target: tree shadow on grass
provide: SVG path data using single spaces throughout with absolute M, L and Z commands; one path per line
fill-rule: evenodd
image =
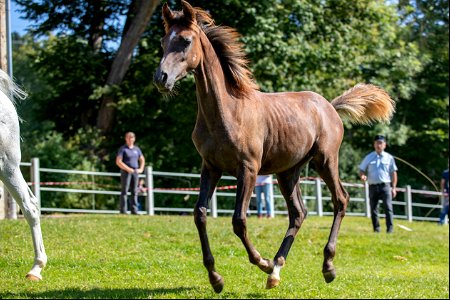
M 192 287 L 178 287 L 176 288 L 165 288 L 143 289 L 132 288 L 130 289 L 104 289 L 100 288 L 86 289 L 75 289 L 53 290 L 42 292 L 26 292 L 22 294 L 8 293 L 9 292 L 0 293 L 0 299 L 5 299 L 21 297 L 21 298 L 44 299 L 132 299 L 165 298 L 165 296 L 170 296 L 170 298 L 178 298 L 182 297 L 182 294 L 196 288 Z

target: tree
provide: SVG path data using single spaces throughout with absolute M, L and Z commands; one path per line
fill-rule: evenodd
M 33 1 L 17 0 L 18 4 L 24 7 L 23 11 L 26 12 L 26 17 L 38 23 L 31 32 L 38 34 L 45 34 L 52 31 L 56 31 L 58 36 L 64 36 L 69 30 L 69 41 L 87 40 L 90 52 L 95 55 L 102 49 L 104 40 L 114 39 L 122 32 L 122 37 L 119 42 L 118 50 L 113 56 L 105 82 L 104 86 L 101 90 L 101 102 L 96 119 L 96 127 L 105 133 L 111 132 L 114 119 L 116 100 L 115 95 L 111 91 L 121 84 L 130 64 L 134 50 L 142 34 L 147 27 L 150 19 L 156 7 L 160 1 L 131 0 L 124 3 L 113 1 L 99 1 L 95 0 L 79 1 L 56 0 L 48 1 L 37 0 Z M 127 4 L 128 6 L 125 23 L 122 30 L 115 23 Z
M 398 13 L 397 6 L 374 0 L 352 1 L 320 0 L 298 1 L 291 0 L 273 1 L 225 0 L 221 1 L 191 0 L 191 4 L 208 10 L 218 24 L 235 27 L 241 34 L 254 76 L 262 91 L 313 90 L 331 100 L 358 82 L 369 82 L 382 86 L 397 100 L 397 111 L 390 125 L 354 126 L 347 124 L 341 154 L 341 174 L 344 180 L 357 180 L 357 166 L 366 152 L 372 150 L 372 137 L 379 132 L 387 134 L 389 139 L 389 152 L 413 162 L 423 170 L 429 167 L 426 149 L 411 149 L 412 142 L 422 132 L 428 137 L 440 137 L 426 141 L 446 149 L 445 136 L 448 117 L 444 113 L 446 92 L 445 69 L 445 51 L 435 45 L 428 45 L 429 54 L 425 56 L 412 27 Z M 130 55 L 113 66 L 121 44 L 135 19 L 132 6 L 142 4 L 138 1 L 70 1 L 66 0 L 30 1 L 20 0 L 28 17 L 37 23 L 29 34 L 42 34 L 42 40 L 25 39 L 25 43 L 36 43 L 26 56 L 21 56 L 30 71 L 23 75 L 23 83 L 28 84 L 30 76 L 41 83 L 32 93 L 34 125 L 47 124 L 67 140 L 78 137 L 80 128 L 86 133 L 94 127 L 104 130 L 95 138 L 102 142 L 96 151 L 99 167 L 116 171 L 114 160 L 116 149 L 122 144 L 124 131 L 133 130 L 148 162 L 157 170 L 197 172 L 200 165 L 200 158 L 191 141 L 197 106 L 193 76 L 189 76 L 177 85 L 177 93 L 168 98 L 163 98 L 152 84 L 153 74 L 161 58 L 160 39 L 164 35 L 159 4 Z M 436 87 L 443 88 L 436 105 L 428 106 L 429 100 L 418 103 L 416 98 L 421 90 L 437 91 Z M 404 172 L 400 175 L 401 185 L 415 179 L 417 174 Z M 438 119 L 427 110 L 441 106 Z M 172 9 L 181 10 L 179 1 L 168 1 Z M 433 148 L 433 160 L 437 161 L 443 157 Z M 433 163 L 431 172 L 440 170 L 441 166 Z M 435 18 L 445 18 L 440 11 L 435 11 Z M 90 141 L 86 140 L 79 144 L 86 149 Z M 442 40 L 445 30 L 435 36 Z M 426 117 L 420 116 L 420 110 L 427 112 Z M 100 122 L 99 115 L 108 116 Z M 425 117 L 428 124 L 420 124 Z M 436 70 L 440 76 L 431 76 Z M 81 136 L 93 138 L 95 134 Z
M 148 25 L 150 19 L 156 7 L 160 1 L 158 0 L 149 1 L 143 0 L 135 0 L 130 5 L 129 11 L 125 25 L 123 37 L 115 58 L 112 63 L 106 82 L 106 87 L 111 87 L 121 84 L 125 74 L 128 69 L 131 62 L 132 53 L 145 29 Z M 108 134 L 113 127 L 115 108 L 117 99 L 115 98 L 113 94 L 108 93 L 103 95 L 100 108 L 97 119 L 97 128 Z
M 396 148 L 401 154 L 404 159 L 410 162 L 430 177 L 438 185 L 442 171 L 448 167 L 449 103 L 449 4 L 447 0 L 422 1 L 418 0 L 402 0 L 398 5 L 402 24 L 408 29 L 404 38 L 406 42 L 414 42 L 419 45 L 420 59 L 424 67 L 413 79 L 417 86 L 412 95 L 400 103 L 398 110 L 398 116 L 411 126 L 411 131 L 407 146 L 403 148 Z M 432 185 L 412 168 L 404 167 L 405 175 L 410 180 L 409 184 L 414 184 L 421 188 L 433 189 Z

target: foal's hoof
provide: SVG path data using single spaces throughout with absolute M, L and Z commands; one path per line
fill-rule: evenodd
M 38 281 L 42 280 L 42 276 L 40 274 L 36 274 L 28 273 L 26 276 L 27 279 L 31 281 Z
M 224 281 L 222 277 L 219 274 L 217 281 L 213 282 L 211 282 L 211 284 L 213 288 L 216 293 L 220 293 L 223 289 L 224 285 Z
M 267 282 L 266 285 L 266 289 L 271 289 L 279 285 L 280 283 L 280 279 L 272 276 L 268 276 Z
M 327 284 L 328 283 L 329 283 L 333 281 L 336 277 L 336 273 L 335 269 L 332 269 L 332 270 L 324 272 L 323 273 L 324 278 Z

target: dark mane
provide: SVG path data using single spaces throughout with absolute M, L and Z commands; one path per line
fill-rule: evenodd
M 220 62 L 226 80 L 227 88 L 233 96 L 238 97 L 244 96 L 253 90 L 260 89 L 253 79 L 252 74 L 248 69 L 248 61 L 245 53 L 243 49 L 243 44 L 239 41 L 240 35 L 234 28 L 223 26 L 219 26 L 215 25 L 214 21 L 208 13 L 202 9 L 195 7 L 196 19 L 197 23 L 203 31 L 212 45 Z M 177 23 L 187 22 L 183 15 L 182 11 L 175 13 L 175 18 Z M 167 32 L 169 24 L 165 24 Z

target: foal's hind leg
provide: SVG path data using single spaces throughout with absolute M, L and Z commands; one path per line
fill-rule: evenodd
M 284 266 L 287 256 L 297 234 L 307 214 L 307 210 L 303 202 L 300 189 L 298 185 L 299 173 L 299 169 L 295 170 L 290 170 L 283 173 L 277 174 L 277 177 L 280 190 L 286 200 L 289 218 L 289 226 L 282 243 L 274 259 L 274 267 L 272 272 L 268 277 L 266 287 L 268 289 L 278 286 L 280 282 L 280 269 Z
M 45 266 L 47 261 L 47 254 L 46 256 L 40 225 L 38 201 L 29 188 L 22 175 L 19 168 L 17 167 L 13 169 L 5 168 L 12 171 L 4 171 L 1 175 L 1 179 L 13 197 L 18 203 L 31 230 L 35 255 L 33 267 L 26 276 L 29 280 L 37 281 L 42 279 L 41 272 Z
M 334 217 L 332 226 L 328 241 L 324 249 L 324 259 L 322 271 L 326 282 L 329 283 L 335 279 L 336 275 L 335 268 L 333 264 L 333 259 L 335 254 L 337 238 L 341 223 L 344 218 L 349 199 L 349 195 L 348 194 L 340 182 L 338 170 L 338 162 L 337 151 L 336 154 L 325 158 L 321 155 L 319 155 L 314 159 L 316 168 L 321 177 L 325 182 L 331 192 L 334 209 Z

